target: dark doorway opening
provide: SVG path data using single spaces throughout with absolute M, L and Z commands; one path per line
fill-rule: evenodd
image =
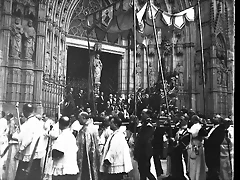
M 73 87 L 74 91 L 78 91 L 82 89 L 86 92 L 88 87 L 88 83 L 89 63 L 89 56 L 88 49 L 79 48 L 70 46 L 68 47 L 67 58 L 67 85 Z M 115 93 L 118 91 L 118 63 L 120 59 L 120 55 L 103 52 L 100 53 L 100 58 L 102 62 L 103 66 L 101 77 L 101 82 L 100 91 L 104 91 L 104 94 Z

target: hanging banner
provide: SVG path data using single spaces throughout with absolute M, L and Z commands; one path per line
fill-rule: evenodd
M 133 8 L 132 6 L 133 0 L 122 0 L 122 1 L 109 5 L 108 7 L 87 16 L 88 27 L 90 31 L 94 28 L 98 38 L 99 37 L 102 41 L 106 36 L 109 41 L 115 41 L 118 36 L 122 36 L 121 35 L 123 31 L 125 35 L 133 28 Z M 136 38 L 140 41 L 137 41 L 141 43 L 145 36 L 151 36 L 153 33 L 153 28 L 152 19 L 154 18 L 157 30 L 161 29 L 161 33 L 162 37 L 170 38 L 168 37 L 171 36 L 171 32 L 174 27 L 180 30 L 184 27 L 187 21 L 194 21 L 195 17 L 195 10 L 193 6 L 185 10 L 178 13 L 172 14 L 166 12 L 157 7 L 151 3 L 149 6 L 146 2 L 140 9 L 137 4 L 137 9 L 136 16 L 138 23 L 138 31 L 139 35 L 136 35 L 140 38 Z M 151 15 L 150 7 L 151 5 L 153 15 Z

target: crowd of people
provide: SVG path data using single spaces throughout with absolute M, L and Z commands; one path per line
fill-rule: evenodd
M 34 114 L 32 104 L 27 104 L 23 105 L 22 114 L 24 115 L 19 119 L 15 118 L 12 114 L 6 114 L 2 111 L 2 117 L 0 120 L 0 148 L 1 152 L 0 167 L 0 179 L 5 180 L 34 180 L 47 179 L 60 180 L 120 180 L 124 179 L 141 180 L 155 180 L 159 179 L 186 180 L 230 180 L 233 176 L 233 128 L 231 119 L 216 114 L 210 121 L 214 126 L 208 126 L 205 118 L 200 116 L 192 110 L 188 110 L 184 107 L 180 110 L 173 108 L 172 115 L 168 114 L 163 123 L 158 119 L 157 115 L 149 105 L 144 106 L 140 113 L 136 116 L 130 112 L 128 116 L 123 113 L 125 111 L 117 111 L 113 108 L 108 111 L 107 108 L 111 106 L 111 100 L 107 100 L 107 107 L 102 109 L 98 106 L 99 116 L 93 115 L 89 106 L 83 109 L 81 108 L 71 113 L 57 114 L 55 119 L 50 119 L 44 114 Z M 167 160 L 167 170 L 165 173 L 162 167 L 162 159 Z M 98 126 L 94 124 L 94 118 L 100 118 L 101 125 Z M 122 124 L 123 120 L 128 120 L 128 125 L 124 126 Z M 129 108 L 128 103 L 122 106 Z M 166 112 L 163 108 L 162 115 Z

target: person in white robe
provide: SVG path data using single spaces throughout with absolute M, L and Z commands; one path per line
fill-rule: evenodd
M 77 162 L 77 154 L 78 148 L 76 143 L 76 139 L 72 132 L 70 128 L 69 129 L 70 122 L 69 118 L 66 116 L 64 116 L 59 119 L 59 127 L 62 131 L 60 135 L 59 135 L 52 148 L 53 148 L 52 152 L 53 162 L 53 175 L 52 179 L 55 180 L 60 180 L 58 179 L 65 180 L 77 180 L 77 175 L 79 172 L 79 170 Z
M 0 120 L 0 156 L 2 155 L 5 149 L 8 145 L 8 138 L 7 136 L 9 127 L 8 129 L 8 125 L 7 120 L 5 117 L 5 113 L 6 112 L 2 111 L 0 117 L 1 117 Z M 7 158 L 7 155 L 2 156 L 4 157 L 0 157 L 0 180 L 1 180 L 5 177 L 3 177 L 4 173 L 4 164 Z
M 190 143 L 188 147 L 188 174 L 191 180 L 206 180 L 206 173 L 207 169 L 206 167 L 204 149 L 203 144 L 204 136 L 205 138 L 208 134 L 204 127 L 199 121 L 200 120 L 198 116 L 194 115 L 192 118 L 192 122 L 194 123 L 190 129 L 189 131 L 191 134 Z
M 130 154 L 130 150 L 126 140 L 125 138 L 125 134 L 119 129 L 122 123 L 121 119 L 117 117 L 112 117 L 110 122 L 110 126 L 111 128 L 114 132 L 113 133 L 108 139 L 104 147 L 103 154 L 100 165 L 100 172 L 102 172 L 106 174 L 106 180 L 113 180 L 111 179 L 118 180 L 122 180 L 133 168 Z

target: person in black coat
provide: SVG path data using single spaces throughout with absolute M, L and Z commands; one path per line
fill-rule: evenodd
M 153 158 L 155 166 L 157 177 L 161 176 L 163 173 L 163 171 L 160 158 L 163 157 L 163 136 L 166 132 L 166 131 L 165 127 L 160 127 L 160 121 L 157 121 L 157 127 L 155 129 L 152 142 L 153 150 Z
M 73 96 L 73 88 L 70 88 L 64 100 L 64 106 L 62 116 L 67 116 L 69 118 L 74 114 L 76 109 L 75 102 Z
M 219 123 L 224 119 L 218 115 L 214 117 L 212 121 L 214 123 L 214 127 L 212 128 L 208 134 L 208 136 L 205 140 L 204 146 L 205 150 L 205 156 L 206 164 L 208 168 L 208 172 L 207 177 L 208 180 L 219 180 L 220 164 L 220 146 L 222 143 L 224 139 L 225 135 L 225 128 L 224 124 Z
M 142 126 L 137 137 L 135 146 L 134 151 L 134 157 L 135 159 L 138 163 L 138 167 L 140 175 L 140 180 L 146 180 L 147 178 L 150 180 L 156 180 L 156 179 L 152 173 L 150 172 L 151 162 L 151 157 L 153 156 L 152 141 L 153 136 L 154 132 L 154 128 L 151 121 L 152 121 L 150 117 L 151 112 L 147 109 L 143 109 L 141 114 L 142 120 Z

